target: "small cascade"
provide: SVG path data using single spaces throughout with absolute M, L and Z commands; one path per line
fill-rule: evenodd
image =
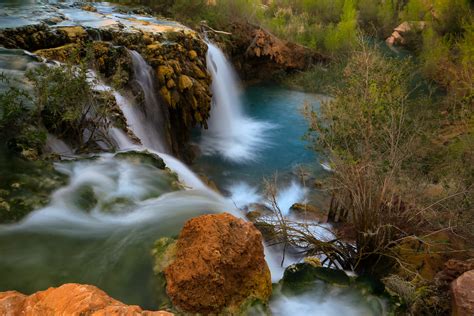
M 215 45 L 208 43 L 207 61 L 208 69 L 211 74 L 213 79 L 212 83 L 213 101 L 210 118 L 208 122 L 209 129 L 204 131 L 200 147 L 204 154 L 210 155 L 217 154 L 228 160 L 239 162 L 244 162 L 258 159 L 258 153 L 262 147 L 268 145 L 265 136 L 265 132 L 273 126 L 269 123 L 256 121 L 244 115 L 240 98 L 239 87 L 236 73 L 222 51 Z
M 138 112 L 133 115 L 138 118 L 138 122 L 130 122 L 138 130 L 144 145 L 152 149 L 162 152 L 169 152 L 169 145 L 167 142 L 164 114 L 159 101 L 155 92 L 153 70 L 139 53 L 135 51 L 129 51 L 132 59 L 134 75 L 136 81 L 140 86 L 144 96 L 144 108 L 140 111 L 137 107 L 128 110 L 131 111 Z M 138 124 L 143 125 L 142 127 L 137 127 Z
M 120 130 L 113 130 L 113 138 L 119 146 L 119 150 L 147 150 L 155 153 L 163 159 L 167 166 L 177 173 L 180 179 L 187 187 L 211 192 L 214 196 L 215 193 L 208 188 L 199 178 L 196 174 L 189 169 L 186 165 L 171 155 L 159 151 L 158 146 L 158 142 L 152 137 L 156 137 L 147 123 L 147 121 L 144 121 L 140 111 L 137 111 L 135 106 L 129 102 L 129 100 L 116 91 L 112 91 L 117 103 L 124 115 L 127 121 L 129 127 L 140 140 L 144 146 L 134 144 L 126 134 Z
M 53 135 L 48 133 L 45 146 L 48 151 L 56 153 L 63 156 L 72 155 L 74 153 L 72 149 L 63 141 L 59 139 Z

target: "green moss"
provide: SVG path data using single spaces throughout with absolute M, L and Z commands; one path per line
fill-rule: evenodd
M 71 203 L 79 208 L 79 209 L 87 211 L 91 211 L 97 204 L 98 200 L 92 187 L 91 187 L 87 185 L 83 185 L 76 191 L 76 195 L 72 198 Z
M 334 285 L 345 286 L 350 286 L 351 280 L 344 271 L 321 267 L 316 267 L 310 264 L 304 263 L 300 263 L 291 266 L 286 269 L 282 281 L 282 292 L 301 292 L 312 288 L 316 282 L 321 281 Z
M 0 223 L 7 223 L 19 221 L 30 212 L 44 206 L 50 201 L 51 193 L 58 188 L 66 183 L 68 177 L 60 173 L 55 170 L 52 161 L 28 161 L 23 159 L 0 148 L 0 186 Z
M 171 238 L 167 237 L 163 237 L 156 241 L 152 250 L 152 255 L 154 258 L 154 270 L 155 274 L 159 274 L 163 272 L 166 267 L 171 264 L 175 257 L 176 253 L 176 239 Z
M 174 260 L 176 253 L 176 239 L 167 237 L 163 237 L 155 241 L 155 243 L 151 253 L 154 259 L 154 268 L 155 280 L 157 285 L 156 292 L 157 301 L 160 302 L 160 309 L 172 309 L 173 307 L 170 299 L 166 293 L 166 279 L 164 273 L 164 269 Z

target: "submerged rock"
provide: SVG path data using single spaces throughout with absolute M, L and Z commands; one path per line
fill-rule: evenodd
M 40 291 L 28 296 L 15 291 L 0 292 L 0 314 L 11 316 L 22 315 L 26 316 L 75 315 L 105 316 L 126 315 L 172 316 L 174 314 L 163 311 L 143 311 L 139 306 L 131 305 L 127 305 L 110 297 L 106 293 L 94 286 L 77 284 L 66 284 L 56 288 L 50 288 L 44 291 Z
M 326 212 L 315 206 L 308 204 L 296 203 L 291 206 L 290 211 L 294 214 L 299 218 L 310 220 L 317 220 L 323 222 L 327 221 L 327 217 Z
M 166 167 L 166 165 L 162 158 L 157 155 L 158 154 L 151 153 L 147 151 L 129 151 L 125 152 L 118 153 L 114 156 L 119 159 L 124 159 L 132 163 L 137 164 L 148 164 L 153 166 L 159 169 L 164 170 Z
M 342 286 L 347 286 L 352 282 L 344 271 L 332 269 L 324 267 L 319 267 L 310 263 L 299 263 L 289 267 L 285 270 L 283 278 L 281 282 L 283 291 L 303 291 L 314 286 L 314 283 L 318 281 L 322 281 L 330 284 Z
M 254 303 L 266 303 L 270 297 L 272 289 L 270 271 L 265 261 L 261 234 L 252 224 L 228 214 L 206 215 L 189 220 L 185 225 L 176 244 L 165 240 L 159 242 L 155 248 L 155 273 L 163 272 L 166 279 L 166 290 L 174 306 L 180 311 L 188 313 L 199 313 L 206 314 L 219 313 L 238 314 Z M 170 254 L 174 254 L 174 259 L 169 264 Z M 171 245 L 170 251 L 166 245 Z

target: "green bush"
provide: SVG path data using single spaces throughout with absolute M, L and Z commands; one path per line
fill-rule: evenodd
M 35 110 L 41 118 L 42 123 L 48 131 L 71 144 L 80 150 L 101 141 L 108 143 L 107 128 L 110 123 L 108 117 L 115 98 L 108 92 L 97 92 L 93 90 L 86 67 L 82 66 L 77 67 L 72 65 L 50 66 L 43 65 L 27 73 L 28 79 L 32 82 L 35 93 Z
M 403 10 L 400 15 L 400 21 L 422 21 L 426 20 L 427 14 L 428 14 L 430 10 L 430 6 L 428 2 L 424 0 L 409 0 L 408 2 L 403 9 Z
M 433 9 L 437 17 L 433 18 L 434 25 L 437 31 L 441 34 L 460 34 L 463 30 L 463 24 L 471 17 L 472 13 L 468 0 L 434 0 Z
M 39 120 L 35 117 L 34 112 L 31 107 L 31 99 L 26 91 L 18 87 L 18 83 L 12 82 L 12 80 L 7 78 L 4 74 L 0 74 L 0 82 L 6 87 L 0 94 L 0 138 L 3 143 L 0 146 L 6 144 L 10 150 L 20 153 L 27 158 L 36 159 L 41 152 L 43 146 L 46 140 L 46 134 L 39 124 Z
M 355 43 L 357 39 L 357 13 L 354 0 L 345 0 L 343 9 L 340 21 L 336 26 L 329 25 L 327 30 L 327 34 L 324 40 L 325 47 L 329 52 L 334 53 L 347 50 L 351 48 Z

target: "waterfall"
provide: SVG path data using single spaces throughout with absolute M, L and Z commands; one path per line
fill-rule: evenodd
M 157 136 L 150 131 L 150 126 L 142 119 L 141 112 L 137 111 L 135 106 L 129 102 L 129 100 L 116 91 L 113 91 L 113 94 L 119 107 L 123 113 L 127 121 L 129 127 L 140 140 L 144 146 L 134 144 L 124 132 L 117 129 L 113 130 L 113 136 L 120 150 L 146 150 L 155 153 L 161 157 L 168 167 L 177 173 L 180 179 L 187 187 L 206 191 L 214 194 L 200 179 L 197 175 L 193 172 L 183 163 L 171 155 L 159 151 L 155 145 L 158 144 L 153 137 Z
M 162 152 L 169 152 L 169 146 L 167 142 L 167 134 L 165 126 L 164 114 L 156 94 L 154 83 L 153 70 L 139 53 L 135 51 L 129 51 L 132 60 L 135 79 L 142 91 L 144 96 L 144 107 L 142 110 L 135 108 L 128 110 L 130 111 L 137 112 L 133 115 L 139 120 L 132 122 L 130 122 L 141 136 L 137 135 L 142 141 L 144 145 L 152 149 Z
M 53 152 L 62 155 L 66 156 L 69 155 L 73 155 L 73 150 L 64 142 L 53 135 L 48 133 L 45 146 L 47 151 Z
M 244 115 L 239 90 L 239 86 L 236 73 L 222 51 L 215 45 L 208 43 L 207 62 L 208 69 L 213 78 L 212 85 L 213 98 L 210 119 L 208 123 L 209 129 L 204 131 L 200 146 L 204 154 L 211 155 L 217 154 L 228 160 L 239 162 L 244 162 L 258 159 L 258 153 L 262 147 L 268 145 L 265 135 L 265 132 L 273 126 L 269 123 L 256 121 Z

